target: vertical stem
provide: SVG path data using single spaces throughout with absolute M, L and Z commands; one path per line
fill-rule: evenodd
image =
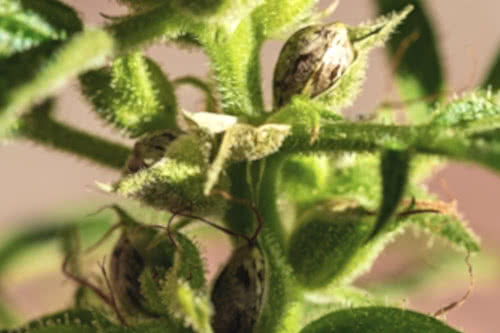
M 266 236 L 271 236 L 273 240 L 278 242 L 282 250 L 284 249 L 285 241 L 285 237 L 277 205 L 277 199 L 278 195 L 277 190 L 277 184 L 279 176 L 279 173 L 283 164 L 284 156 L 280 154 L 274 154 L 266 159 L 266 167 L 261 181 L 258 206 L 263 218 L 262 238 L 264 243 Z
M 255 223 L 253 214 L 250 208 L 235 202 L 229 202 L 230 207 L 227 211 L 225 217 L 225 222 L 228 227 L 234 231 L 240 233 L 244 233 L 248 235 L 252 234 Z M 228 174 L 231 180 L 231 196 L 235 198 L 251 200 L 251 191 L 247 179 L 247 163 L 238 163 L 228 167 Z

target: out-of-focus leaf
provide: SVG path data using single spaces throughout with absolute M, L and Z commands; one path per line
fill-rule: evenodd
M 79 219 L 71 220 L 43 221 L 37 221 L 37 223 L 30 223 L 30 227 L 13 235 L 9 236 L 1 242 L 0 253 L 0 274 L 8 267 L 13 264 L 20 265 L 16 260 L 21 254 L 33 251 L 36 256 L 36 249 L 52 241 L 61 239 L 70 228 L 77 226 L 78 228 L 83 246 L 88 246 L 99 238 L 111 225 L 113 218 L 112 214 L 100 214 Z
M 69 309 L 31 321 L 21 328 L 13 330 L 4 330 L 0 331 L 2 333 L 16 332 L 17 333 L 85 333 L 106 332 L 114 326 L 114 325 L 101 315 L 96 312 L 82 309 Z
M 408 178 L 410 163 L 410 153 L 405 150 L 398 150 L 388 149 L 382 154 L 381 171 L 383 184 L 382 188 L 383 192 L 381 205 L 379 211 L 377 220 L 372 233 L 373 236 L 378 232 L 388 223 L 395 212 L 403 196 Z
M 402 98 L 413 102 L 426 97 L 438 97 L 443 92 L 444 84 L 443 72 L 435 35 L 424 5 L 421 0 L 374 0 L 381 14 L 387 13 L 394 10 L 400 10 L 405 6 L 410 4 L 414 6 L 414 10 L 399 28 L 397 33 L 389 41 L 389 50 L 395 66 L 396 66 L 397 82 Z M 413 103 L 408 108 L 412 122 L 424 122 L 428 116 L 427 111 L 427 103 L 423 101 L 419 103 Z
M 15 122 L 16 118 L 19 114 L 38 100 L 42 99 L 49 96 L 68 81 L 72 77 L 84 71 L 103 65 L 107 56 L 111 55 L 114 49 L 114 41 L 110 34 L 101 30 L 88 30 L 76 35 L 55 53 L 49 50 L 50 59 L 43 68 L 36 73 L 30 71 L 32 78 L 28 80 L 24 80 L 12 90 L 9 90 L 5 97 L 0 99 L 0 137 L 8 134 Z
M 489 90 L 477 90 L 459 97 L 451 101 L 438 106 L 436 109 L 435 114 L 431 121 L 431 125 L 436 126 L 453 129 L 467 135 L 476 134 L 486 131 L 496 129 L 500 127 L 500 93 L 494 93 Z
M 414 207 L 417 209 L 435 209 L 440 213 L 426 213 L 414 214 L 404 217 L 398 219 L 397 224 L 405 224 L 410 223 L 432 235 L 440 237 L 456 248 L 465 251 L 474 253 L 480 250 L 479 238 L 472 230 L 467 227 L 465 222 L 462 217 L 458 214 L 453 206 L 447 205 L 440 202 L 427 202 L 429 203 L 418 204 Z
M 500 49 L 499 51 L 496 55 L 496 57 L 492 63 L 486 76 L 482 85 L 485 88 L 490 88 L 494 90 L 496 90 L 500 89 Z
M 413 263 L 410 270 L 398 273 L 398 274 L 382 281 L 377 281 L 364 286 L 376 295 L 394 298 L 406 298 L 410 294 L 415 294 L 421 291 L 436 290 L 441 290 L 455 286 L 450 285 L 450 281 L 463 281 L 459 283 L 465 286 L 467 282 L 467 268 L 465 260 L 465 256 L 456 254 L 450 250 L 438 250 L 441 252 L 433 251 L 417 262 Z M 473 269 L 474 279 L 483 283 L 496 282 L 500 277 L 500 263 L 498 254 L 494 253 L 482 252 L 477 255 L 470 258 L 470 262 Z M 463 288 L 457 283 L 457 288 Z
M 432 333 L 457 333 L 460 332 L 448 326 L 444 323 L 432 317 L 412 311 L 388 307 L 360 307 L 362 308 L 345 309 L 331 313 L 311 323 L 299 332 L 302 333 L 365 333 L 369 332 L 398 333 L 421 333 L 425 332 Z
M 70 7 L 56 0 L 10 0 L 0 3 L 0 58 L 12 55 L 18 52 L 24 51 L 48 41 L 55 40 L 64 40 L 72 34 L 82 29 L 82 25 L 75 11 Z

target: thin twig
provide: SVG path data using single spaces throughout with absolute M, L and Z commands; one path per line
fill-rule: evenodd
M 108 278 L 104 264 L 105 259 L 103 259 L 103 263 L 99 263 L 99 266 L 103 275 L 108 289 L 109 289 L 110 295 L 111 306 L 115 312 L 119 320 L 123 325 L 128 326 L 125 319 L 121 313 L 118 307 L 113 291 L 110 281 Z
M 472 266 L 470 262 L 470 251 L 468 251 L 466 256 L 465 261 L 468 267 L 469 280 L 469 284 L 467 292 L 458 300 L 451 303 L 443 307 L 437 311 L 433 314 L 436 318 L 437 317 L 441 316 L 454 309 L 464 304 L 465 302 L 469 297 L 473 290 L 474 284 L 474 279 Z
M 252 236 L 248 239 L 250 243 L 251 244 L 255 243 L 256 240 L 261 230 L 263 225 L 263 221 L 262 216 L 260 212 L 253 202 L 249 201 L 245 199 L 237 198 L 235 198 L 228 193 L 224 191 L 216 189 L 212 191 L 213 194 L 217 194 L 229 201 L 232 201 L 246 206 L 250 208 L 253 212 L 256 217 L 257 221 L 257 227 Z

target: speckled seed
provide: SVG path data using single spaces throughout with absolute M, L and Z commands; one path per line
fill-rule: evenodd
M 282 49 L 275 69 L 273 83 L 274 107 L 280 107 L 288 103 L 293 95 L 304 94 L 310 97 L 315 97 L 330 89 L 346 71 L 355 58 L 355 53 L 348 35 L 348 29 L 344 24 L 336 22 L 331 24 L 309 26 L 298 31 L 289 38 Z
M 215 311 L 212 321 L 212 326 L 215 333 L 252 333 L 259 316 L 265 287 L 265 261 L 258 247 L 246 245 L 235 250 L 232 256 L 216 280 L 212 291 L 211 298 Z
M 129 238 L 124 233 L 113 249 L 110 265 L 110 280 L 114 294 L 122 308 L 127 312 L 142 312 L 144 299 L 141 293 L 139 278 L 145 267 L 145 263 L 139 252 L 132 244 Z
M 149 167 L 163 157 L 167 151 L 167 146 L 179 136 L 171 130 L 165 130 L 147 135 L 136 142 L 132 152 L 126 163 L 124 174 L 132 174 Z

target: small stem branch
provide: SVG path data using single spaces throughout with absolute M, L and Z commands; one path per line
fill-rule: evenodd
M 62 124 L 53 119 L 50 113 L 40 106 L 23 116 L 21 122 L 18 132 L 21 136 L 46 146 L 77 155 L 104 166 L 116 169 L 121 169 L 130 153 L 130 149 L 126 147 L 89 134 Z

